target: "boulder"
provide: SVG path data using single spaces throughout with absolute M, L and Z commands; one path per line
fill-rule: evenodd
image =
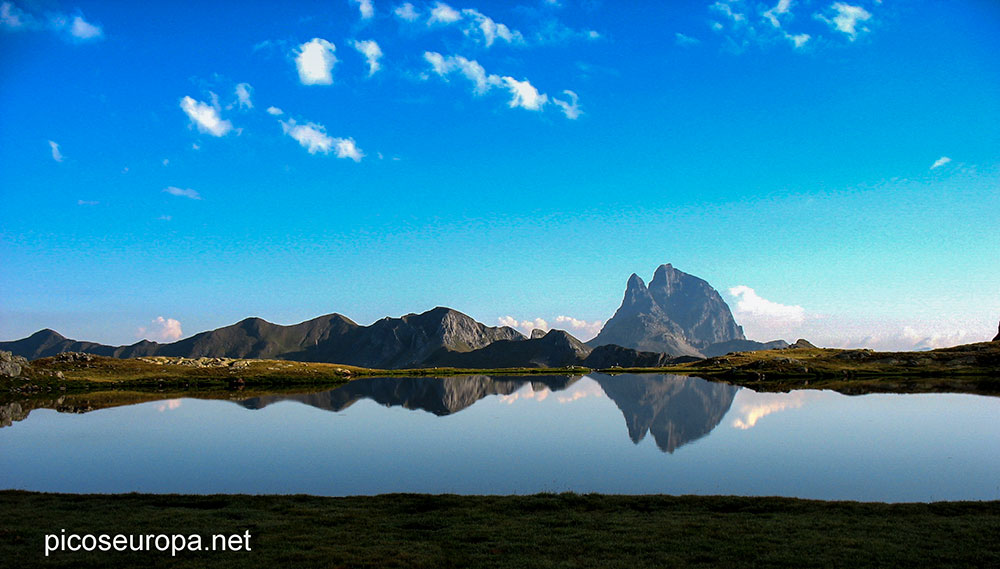
M 11 378 L 19 377 L 23 369 L 29 365 L 25 357 L 15 356 L 9 351 L 0 351 L 0 377 Z

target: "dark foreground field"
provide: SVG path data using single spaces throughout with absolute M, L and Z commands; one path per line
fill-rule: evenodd
M 61 495 L 0 491 L 0 558 L 10 567 L 421 567 L 593 567 L 597 568 L 682 567 L 999 567 L 1000 562 L 1000 502 L 889 504 L 812 501 L 772 498 L 578 495 L 572 494 L 501 497 L 405 495 L 338 498 L 298 496 Z M 67 534 L 201 534 L 207 549 L 213 534 L 250 534 L 249 551 L 162 552 L 54 552 L 44 557 L 45 534 L 59 534 L 63 528 Z

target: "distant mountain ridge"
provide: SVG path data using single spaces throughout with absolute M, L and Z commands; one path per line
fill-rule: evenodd
M 48 328 L 26 338 L 11 342 L 0 342 L 0 349 L 31 359 L 50 356 L 69 351 L 75 351 L 120 358 L 149 356 L 251 358 L 340 363 L 366 367 L 387 368 L 418 367 L 432 357 L 441 357 L 449 352 L 462 352 L 480 349 L 499 340 L 524 341 L 524 336 L 511 327 L 488 327 L 457 311 L 441 306 L 420 314 L 409 314 L 399 318 L 384 318 L 368 326 L 361 326 L 341 314 L 330 314 L 290 326 L 277 325 L 258 318 L 248 318 L 232 325 L 198 334 L 172 343 L 162 344 L 145 340 L 128 346 L 111 346 L 68 339 Z
M 529 339 L 510 326 L 489 327 L 456 310 L 440 306 L 419 314 L 411 313 L 398 318 L 386 317 L 365 327 L 336 312 L 286 327 L 255 317 L 167 344 L 144 340 L 128 346 L 112 346 L 69 339 L 47 328 L 20 340 L 0 343 L 0 349 L 32 360 L 73 351 L 119 358 L 154 356 L 183 357 L 220 357 L 246 359 L 278 359 L 345 364 L 371 368 L 451 367 L 478 368 L 587 366 L 592 368 L 627 367 L 655 367 L 737 351 L 783 348 L 789 344 L 781 340 L 765 343 L 748 341 L 719 293 L 703 280 L 664 264 L 657 268 L 648 287 L 635 273 L 629 278 L 622 305 L 593 340 L 584 343 L 563 330 L 533 331 Z
M 489 327 L 455 310 L 439 307 L 420 314 L 409 314 L 399 318 L 384 318 L 368 326 L 361 326 L 339 314 L 331 314 L 290 326 L 277 325 L 258 318 L 249 318 L 228 326 L 205 332 L 171 343 L 162 344 L 145 340 L 126 346 L 112 346 L 69 339 L 47 328 L 21 340 L 0 343 L 0 348 L 33 360 L 72 351 L 121 358 L 156 356 L 249 358 L 338 363 L 371 368 L 394 369 L 413 367 L 450 367 L 473 368 L 599 366 L 645 367 L 672 364 L 668 356 L 612 346 L 594 350 L 565 331 L 553 330 L 527 338 L 511 327 Z
M 787 343 L 781 340 L 765 343 L 746 340 L 742 327 L 736 323 L 731 311 L 719 293 L 704 280 L 676 269 L 670 263 L 658 266 L 648 287 L 638 275 L 633 273 L 628 280 L 622 304 L 596 337 L 587 343 L 591 348 L 611 344 L 648 352 L 660 352 L 677 356 L 712 357 L 730 352 L 788 347 Z

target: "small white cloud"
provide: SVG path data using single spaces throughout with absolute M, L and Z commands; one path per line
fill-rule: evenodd
M 157 220 L 162 221 L 170 221 L 172 220 L 172 216 L 168 215 L 162 215 L 158 217 Z
M 792 35 L 785 32 L 785 38 L 791 41 L 796 49 L 801 48 L 810 40 L 811 36 L 808 34 L 800 34 Z
M 461 15 L 469 21 L 470 25 L 465 30 L 466 35 L 472 36 L 474 34 L 482 35 L 486 47 L 490 47 L 498 38 L 508 43 L 523 43 L 523 37 L 521 33 L 515 30 L 513 31 L 507 26 L 498 22 L 478 11 L 473 9 L 463 9 Z
M 171 195 L 182 197 L 186 197 L 190 199 L 197 200 L 201 200 L 202 198 L 198 192 L 190 188 L 186 189 L 171 186 L 164 189 L 163 191 Z
M 951 158 L 946 156 L 942 156 L 934 162 L 930 168 L 931 170 L 936 169 L 945 165 L 951 162 Z
M 547 95 L 539 93 L 537 89 L 533 86 L 527 80 L 519 81 L 511 77 L 503 77 L 502 79 L 512 95 L 512 99 L 508 103 L 511 108 L 520 107 L 529 110 L 540 110 L 547 103 L 548 99 Z
M 778 4 L 774 7 L 768 10 L 763 13 L 764 17 L 769 20 L 773 27 L 780 28 L 781 24 L 779 16 L 789 13 L 792 1 L 793 0 L 779 0 Z
M 597 335 L 603 327 L 604 322 L 599 320 L 590 322 L 562 315 L 556 317 L 556 323 L 566 325 L 570 327 L 575 333 L 573 334 L 584 341 L 588 341 Z
M 419 14 L 412 3 L 406 2 L 399 6 L 394 11 L 395 16 L 407 22 L 414 22 L 420 18 Z
M 353 138 L 338 138 L 336 141 L 336 153 L 339 158 L 348 158 L 358 162 L 365 156 L 363 152 L 357 148 L 356 144 Z
M 60 145 L 52 140 L 49 140 L 48 143 L 50 146 L 52 158 L 57 162 L 63 162 L 64 158 L 60 150 Z
M 369 77 L 375 74 L 382 67 L 378 60 L 384 55 L 376 41 L 372 40 L 365 40 L 363 41 L 353 41 L 352 46 L 360 53 L 364 56 L 369 67 Z
M 103 31 L 101 27 L 90 23 L 84 20 L 83 17 L 78 15 L 72 18 L 69 28 L 69 32 L 71 36 L 79 40 L 85 41 L 98 40 L 103 37 Z
M 161 162 L 163 166 L 165 166 L 169 165 L 170 161 L 168 160 L 170 159 L 164 158 Z
M 566 118 L 572 120 L 577 119 L 581 113 L 578 103 L 578 97 L 575 92 L 568 90 L 564 90 L 563 93 L 569 97 L 572 101 L 566 101 L 553 97 L 552 102 L 561 108 Z
M 501 85 L 501 78 L 496 75 L 488 75 L 483 67 L 476 61 L 467 59 L 461 56 L 451 56 L 445 57 L 435 52 L 425 52 L 424 57 L 431 65 L 434 72 L 439 75 L 446 78 L 451 72 L 458 71 L 474 85 L 473 92 L 478 95 L 485 94 L 490 88 Z
M 682 46 L 690 46 L 699 44 L 701 42 L 697 39 L 680 33 L 675 33 L 675 44 Z
M 732 8 L 728 2 L 719 1 L 709 6 L 713 9 L 727 16 L 736 22 L 743 22 L 746 18 L 744 14 L 738 12 L 734 12 Z
M 30 26 L 33 22 L 33 18 L 26 14 L 11 2 L 2 2 L 0 5 L 0 25 L 5 29 L 13 31 L 24 29 Z
M 332 71 L 337 59 L 334 53 L 336 48 L 334 44 L 321 38 L 314 38 L 308 42 L 302 44 L 297 48 L 295 60 L 301 83 L 305 85 L 328 85 L 333 83 Z
M 780 304 L 761 297 L 751 287 L 740 285 L 729 289 L 729 294 L 738 299 L 736 313 L 742 316 L 753 318 L 760 321 L 765 321 L 770 324 L 801 324 L 805 319 L 805 310 L 800 306 L 792 306 Z
M 358 162 L 364 157 L 364 153 L 357 147 L 355 141 L 351 138 L 336 138 L 328 135 L 324 126 L 316 123 L 297 124 L 293 118 L 286 121 L 280 121 L 283 131 L 305 148 L 311 154 L 323 153 L 328 154 L 334 150 L 339 158 L 348 158 Z
M 197 101 L 187 95 L 180 100 L 180 106 L 200 132 L 210 134 L 217 137 L 221 137 L 227 134 L 232 129 L 232 125 L 230 121 L 221 119 L 220 112 L 216 103 L 211 104 Z
M 503 326 L 508 326 L 516 329 L 530 337 L 532 330 L 537 329 L 546 332 L 549 330 L 549 325 L 543 318 L 537 318 L 533 320 L 527 320 L 519 321 L 512 316 L 509 315 L 498 318 L 498 322 Z
M 435 6 L 431 10 L 430 16 L 427 23 L 429 25 L 433 25 L 438 23 L 448 25 L 459 21 L 462 17 L 460 13 L 448 5 L 442 2 L 436 2 Z
M 353 4 L 357 4 L 359 8 L 360 14 L 362 19 L 368 20 L 373 18 L 375 13 L 373 0 L 349 0 Z
M 252 87 L 247 83 L 241 83 L 236 86 L 235 91 L 238 100 L 238 104 L 241 109 L 253 109 L 253 104 L 251 99 Z
M 165 318 L 160 316 L 152 320 L 150 327 L 140 327 L 136 336 L 155 341 L 174 341 L 179 339 L 183 335 L 180 322 L 172 318 Z
M 871 19 L 871 14 L 862 7 L 850 5 L 843 2 L 836 2 L 830 7 L 838 13 L 831 19 L 818 15 L 817 17 L 822 20 L 827 22 L 837 30 L 849 36 L 852 42 L 856 38 L 858 30 L 857 27 L 859 22 L 863 22 Z M 867 31 L 863 27 L 861 31 Z
M 267 113 L 273 116 L 280 116 L 284 114 L 282 110 L 282 109 L 272 106 L 271 106 L 266 109 Z
M 78 199 L 77 204 L 81 206 L 91 206 L 98 205 L 100 201 L 84 200 L 79 200 Z

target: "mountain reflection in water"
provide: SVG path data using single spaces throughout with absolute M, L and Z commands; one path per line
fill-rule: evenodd
M 705 436 L 717 426 L 728 411 L 739 388 L 731 385 L 711 382 L 699 378 L 670 375 L 633 374 L 611 375 L 595 374 L 590 376 L 617 406 L 624 416 L 630 439 L 637 444 L 650 432 L 661 451 L 672 453 L 679 447 Z M 325 392 L 256 396 L 238 402 L 248 409 L 260 409 L 280 401 L 297 401 L 324 410 L 336 412 L 343 411 L 361 399 L 369 399 L 387 407 L 398 406 L 445 416 L 467 409 L 479 400 L 492 395 L 510 395 L 530 384 L 533 391 L 563 391 L 580 380 L 581 376 L 495 377 L 477 375 L 472 376 L 441 378 L 368 378 L 355 380 L 341 387 Z

